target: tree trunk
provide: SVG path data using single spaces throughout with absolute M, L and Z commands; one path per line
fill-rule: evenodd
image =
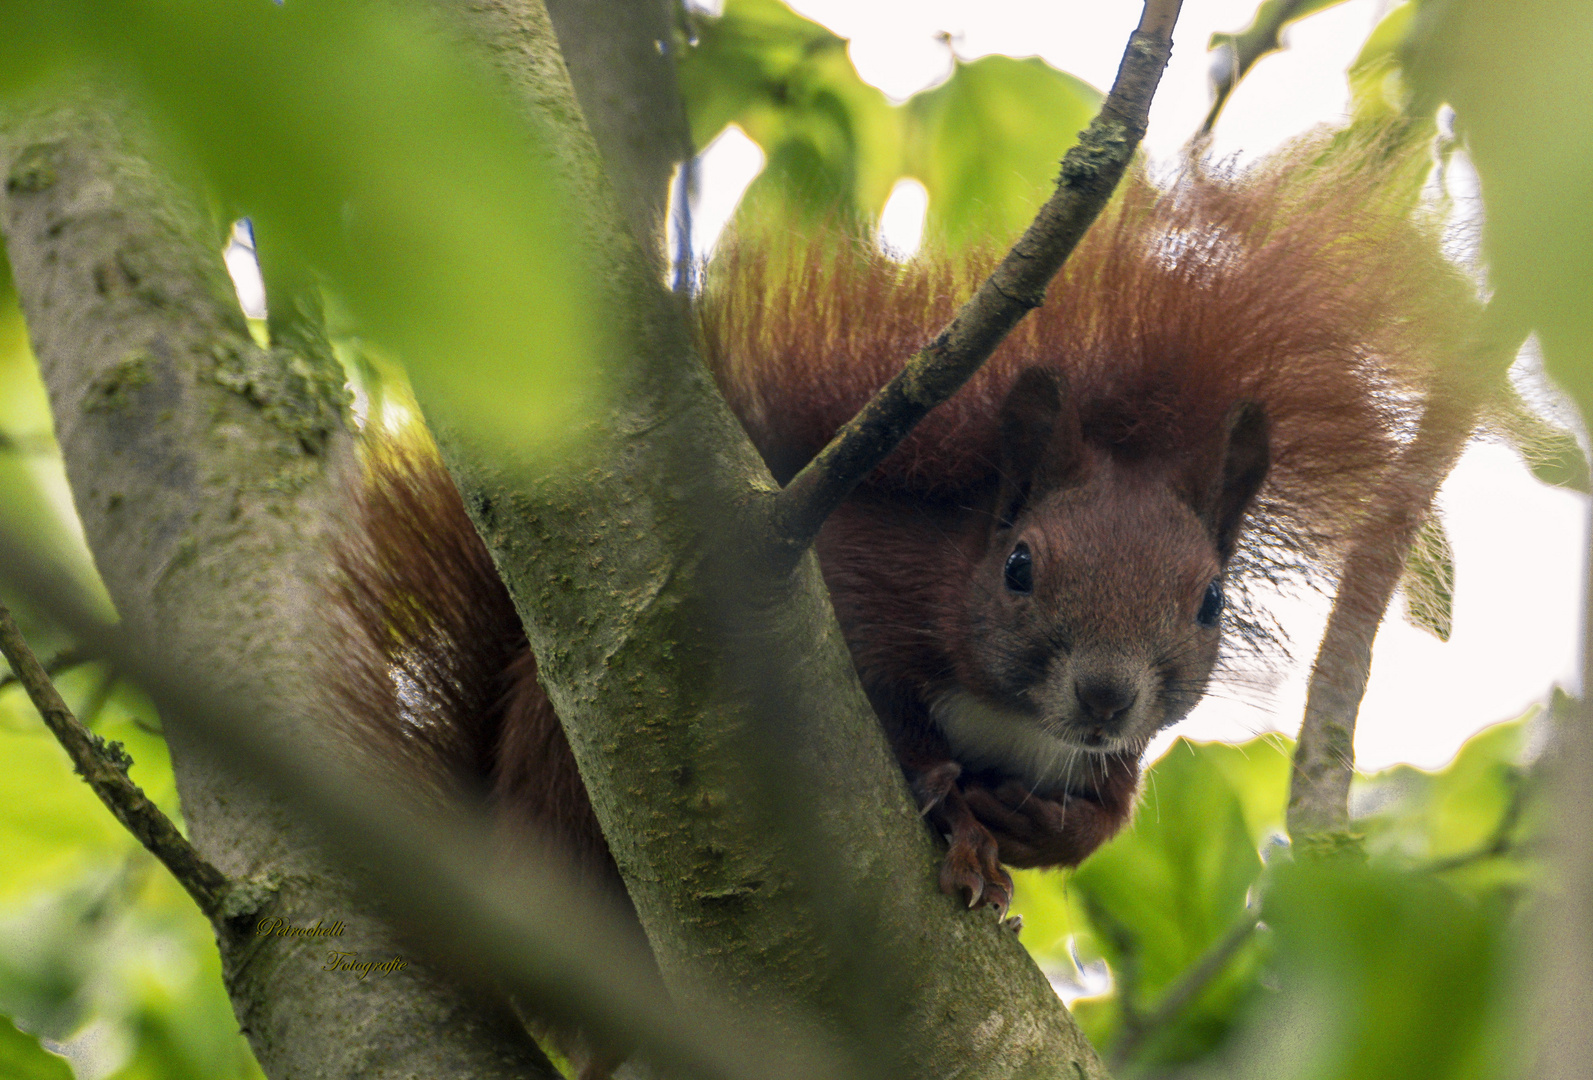
M 925 1076 L 1105 1075 L 1093 1053 L 1013 933 L 935 890 L 938 850 L 919 817 L 854 673 L 811 552 L 795 568 L 768 553 L 770 478 L 698 360 L 680 300 L 663 290 L 658 264 L 621 222 L 643 219 L 618 212 L 537 0 L 452 0 L 443 8 L 506 70 L 510 89 L 545 132 L 579 208 L 598 302 L 612 317 L 611 406 L 579 458 L 551 472 L 449 427 L 453 403 L 423 382 L 416 385 L 479 527 L 514 594 L 598 813 L 671 992 L 683 1000 L 732 1001 L 778 1030 L 820 1035 L 871 1064 Z M 290 357 L 254 346 L 222 274 L 212 226 L 106 134 L 112 125 L 82 110 L 20 134 L 7 154 L 6 238 L 89 544 L 125 621 L 279 716 L 318 721 L 303 642 L 315 624 L 329 499 L 347 447 L 338 379 L 324 356 Z M 254 942 L 236 931 L 262 909 L 297 922 L 345 917 L 360 951 L 391 949 L 380 923 L 357 911 L 282 810 L 242 795 L 173 730 L 173 753 L 187 818 L 201 849 L 227 873 L 256 887 L 240 894 L 241 918 L 218 933 L 237 1010 L 268 1075 L 541 1075 L 546 1064 L 499 1009 L 427 976 L 348 986 L 327 977 L 318 951 Z
M 118 134 L 133 126 L 126 114 L 85 94 L 75 105 L 9 123 L 0 146 L 6 244 L 86 540 L 124 624 L 178 670 L 205 672 L 220 690 L 258 704 L 298 740 L 319 743 L 329 725 L 310 683 L 315 657 L 305 646 L 322 622 L 329 501 L 350 452 L 342 374 L 329 356 L 265 352 L 253 342 L 220 259 L 220 230 L 181 191 L 159 180 Z M 391 932 L 320 857 L 301 823 L 206 758 L 175 721 L 165 725 L 187 826 L 197 848 L 240 887 L 216 928 L 228 988 L 239 1022 L 264 1070 L 273 1078 L 320 1076 L 551 1077 L 557 1074 L 505 1008 L 484 1002 L 413 965 L 391 978 L 362 980 L 326 972 L 327 950 L 315 939 L 254 937 L 257 921 L 271 915 L 295 925 L 346 923 L 336 947 L 381 962 L 397 950 Z

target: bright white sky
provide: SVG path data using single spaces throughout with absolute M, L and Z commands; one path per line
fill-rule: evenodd
M 1431 768 L 1444 764 L 1471 733 L 1488 724 L 1515 716 L 1544 696 L 1552 683 L 1576 686 L 1581 561 L 1588 511 L 1584 498 L 1536 483 L 1508 449 L 1482 443 L 1467 453 L 1439 497 L 1458 567 L 1451 641 L 1442 644 L 1394 614 L 1376 642 L 1373 671 L 1356 738 L 1358 762 L 1368 770 L 1405 762 Z M 1142 5 L 1134 0 L 796 0 L 792 7 L 850 39 L 852 58 L 864 78 L 901 99 L 948 76 L 952 58 L 940 35 L 948 31 L 958 55 L 970 60 L 986 53 L 1035 54 L 1103 89 L 1108 87 Z M 1256 155 L 1314 124 L 1342 118 L 1348 97 L 1343 72 L 1391 0 L 1351 0 L 1292 27 L 1287 51 L 1262 60 L 1234 95 L 1216 129 L 1215 153 Z M 1295 660 L 1268 693 L 1233 685 L 1222 687 L 1159 744 L 1182 734 L 1205 739 L 1242 739 L 1265 730 L 1295 731 L 1303 709 L 1305 676 L 1326 611 L 1326 603 L 1286 602 L 1277 610 L 1294 637 Z M 1167 159 L 1197 127 L 1208 108 L 1206 41 L 1212 32 L 1238 30 L 1249 22 L 1256 0 L 1185 0 L 1173 57 L 1152 111 L 1146 146 L 1154 158 Z M 693 240 L 705 251 L 761 164 L 761 152 L 736 130 L 706 152 Z M 894 205 L 887 238 L 898 248 L 914 248 L 921 206 Z

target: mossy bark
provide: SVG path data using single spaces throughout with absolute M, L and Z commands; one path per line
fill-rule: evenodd
M 329 355 L 259 348 L 250 335 L 220 258 L 221 231 L 183 192 L 164 180 L 125 142 L 130 116 L 85 93 L 74 104 L 0 123 L 0 221 L 34 350 L 46 383 L 73 496 L 94 561 L 125 625 L 176 671 L 204 672 L 216 690 L 252 702 L 296 739 L 317 746 L 328 727 L 321 696 L 313 692 L 316 660 L 307 648 L 324 612 L 322 539 L 330 524 L 329 499 L 349 451 L 342 375 Z M 391 977 L 360 980 L 324 971 L 327 951 L 312 939 L 255 937 L 257 921 L 269 915 L 297 925 L 345 923 L 337 948 L 384 961 L 398 949 L 392 934 L 317 853 L 305 826 L 209 759 L 176 721 L 165 725 L 187 826 L 195 844 L 235 885 L 215 928 L 235 1012 L 264 1070 L 270 1077 L 556 1076 L 513 1017 L 430 975 L 417 963 Z
M 987 911 L 969 912 L 935 888 L 938 849 L 918 815 L 853 670 L 811 553 L 791 570 L 769 525 L 773 482 L 702 367 L 680 300 L 667 294 L 601 185 L 580 200 L 597 304 L 612 320 L 609 410 L 589 428 L 582 453 L 558 467 L 479 444 L 448 423 L 449 405 L 423 383 L 417 386 L 471 512 L 513 594 L 617 862 L 672 992 L 684 999 L 731 999 L 768 1025 L 821 1036 L 917 1075 L 984 1077 L 1104 1075 L 1097 1059 L 1018 940 Z M 593 177 L 598 151 L 565 128 L 554 139 L 590 164 L 563 163 L 571 175 Z M 542 85 L 529 100 L 556 103 L 540 120 L 554 129 L 566 124 L 567 87 Z M 552 37 L 531 36 L 523 48 L 553 53 Z M 536 62 L 527 68 L 551 80 L 557 65 Z M 546 23 L 529 16 L 517 24 L 536 33 Z

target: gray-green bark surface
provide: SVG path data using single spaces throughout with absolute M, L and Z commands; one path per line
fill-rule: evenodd
M 348 453 L 342 376 L 326 356 L 263 351 L 252 340 L 221 262 L 217 225 L 132 152 L 118 133 L 131 127 L 128 116 L 85 94 L 70 108 L 6 121 L 0 131 L 0 221 L 86 540 L 125 625 L 155 646 L 175 669 L 204 673 L 217 689 L 258 705 L 296 738 L 315 745 L 328 725 L 311 683 L 318 663 L 305 643 L 320 624 L 327 502 Z M 197 848 L 239 886 L 216 926 L 228 988 L 244 1031 L 269 1077 L 494 1076 L 552 1075 L 539 1051 L 508 1016 L 427 975 L 416 962 L 395 978 L 358 980 L 325 971 L 325 949 L 311 938 L 255 938 L 257 919 L 270 915 L 297 925 L 344 920 L 338 947 L 383 960 L 397 949 L 392 934 L 351 896 L 347 880 L 320 862 L 303 826 L 209 761 L 173 722 L 166 727 L 186 822 Z
M 625 231 L 609 197 L 576 200 L 594 213 L 584 224 L 600 309 L 614 316 L 611 406 L 579 459 L 550 475 L 543 464 L 516 461 L 448 426 L 449 404 L 417 386 L 476 521 L 514 596 L 617 862 L 671 989 L 685 999 L 730 997 L 771 1025 L 818 1029 L 836 1039 L 880 1019 L 907 1076 L 1102 1075 L 1094 1054 L 1016 938 L 986 911 L 968 912 L 935 888 L 938 851 L 920 818 L 855 676 L 811 553 L 788 575 L 763 558 L 773 482 L 701 366 L 683 315 Z M 559 126 L 566 87 L 536 88 L 528 100 L 556 103 L 543 122 Z M 596 171 L 597 151 L 588 143 L 565 169 L 583 178 Z M 811 814 L 811 827 L 771 829 L 769 806 L 787 823 Z M 531 64 L 521 69 L 556 79 L 556 64 Z M 552 39 L 532 37 L 525 49 L 553 51 Z M 772 745 L 787 752 L 777 764 L 756 751 Z M 778 738 L 755 738 L 760 725 L 778 726 Z M 779 792 L 766 787 L 771 773 L 789 781 Z M 542 20 L 527 16 L 514 24 L 536 32 Z
M 669 184 L 674 168 L 691 155 L 690 132 L 676 74 L 675 0 L 552 0 L 546 5 L 572 84 L 628 224 L 647 258 L 664 267 L 664 223 L 669 201 Z

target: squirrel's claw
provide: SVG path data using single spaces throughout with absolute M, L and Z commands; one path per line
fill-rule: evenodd
M 996 840 L 975 817 L 955 787 L 949 787 L 933 808 L 938 822 L 949 830 L 949 848 L 940 873 L 940 887 L 947 895 L 965 895 L 969 909 L 987 906 L 995 907 L 998 917 L 1004 917 L 1010 904 L 1014 889 L 1013 880 L 999 864 L 999 850 Z
M 915 774 L 911 780 L 911 787 L 921 816 L 928 816 L 955 787 L 963 767 L 955 761 L 946 760 Z

